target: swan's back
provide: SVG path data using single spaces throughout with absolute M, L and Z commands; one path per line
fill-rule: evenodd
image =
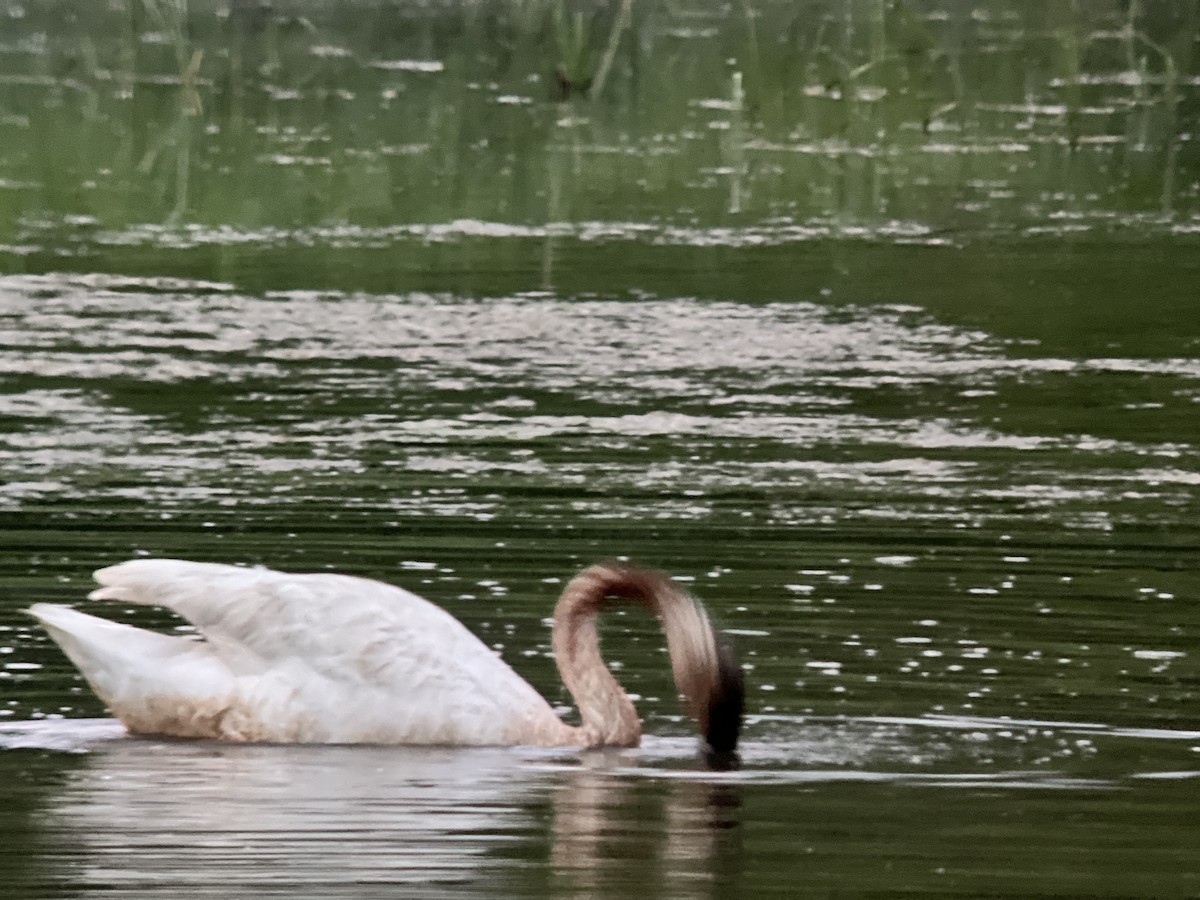
M 194 624 L 205 641 L 154 634 L 59 607 L 40 605 L 32 609 L 114 713 L 134 732 L 258 741 L 474 744 L 551 743 L 565 728 L 542 697 L 449 613 L 398 587 L 351 576 L 328 574 L 289 575 L 268 569 L 159 559 L 131 561 L 97 571 L 98 588 L 90 597 L 167 607 Z

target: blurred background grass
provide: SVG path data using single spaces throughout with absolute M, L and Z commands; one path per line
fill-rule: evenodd
M 533 226 L 597 223 L 596 235 L 622 236 L 636 227 L 737 228 L 736 236 L 708 235 L 711 241 L 881 236 L 888 240 L 1124 228 L 1196 231 L 1200 200 L 1198 9 L 1196 2 L 998 3 L 753 0 L 721 5 L 674 0 L 592 3 L 534 0 L 495 2 L 233 2 L 148 0 L 86 4 L 5 0 L 0 9 L 0 265 L 18 269 L 18 258 L 144 244 L 267 244 L 308 234 L 312 243 L 362 247 L 395 237 L 379 228 L 464 221 Z M 665 231 L 665 242 L 696 243 L 697 233 Z

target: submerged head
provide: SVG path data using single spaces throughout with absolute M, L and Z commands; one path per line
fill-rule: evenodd
M 732 644 L 726 635 L 719 631 L 713 631 L 717 657 L 717 676 L 715 685 L 709 696 L 707 714 L 704 718 L 704 738 L 709 751 L 710 763 L 717 767 L 727 767 L 736 760 L 736 751 L 741 729 L 744 707 L 744 676 L 735 654 Z M 727 761 L 725 766 L 720 765 L 723 758 Z

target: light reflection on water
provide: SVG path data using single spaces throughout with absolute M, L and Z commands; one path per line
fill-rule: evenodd
M 1194 333 L 1197 217 L 1194 16 L 1187 4 L 828 5 L 638 3 L 606 96 L 551 100 L 555 29 L 528 4 L 304 4 L 303 18 L 255 4 L 156 4 L 178 28 L 147 22 L 137 5 L 12 4 L 0 53 L 0 565 L 0 724 L 0 747 L 1 894 L 232 893 L 380 895 L 745 896 L 828 894 L 1197 895 L 1197 496 L 1200 348 Z M 743 770 L 717 775 L 698 769 L 652 623 L 615 616 L 604 640 L 656 737 L 633 755 L 222 747 L 129 741 L 100 725 L 44 719 L 103 711 L 20 608 L 36 600 L 80 602 L 90 569 L 138 553 L 350 571 L 404 584 L 445 605 L 559 705 L 545 618 L 563 578 L 595 559 L 627 554 L 684 578 L 736 638 L 751 688 Z M 181 628 L 159 611 L 109 610 L 144 627 Z M 194 51 L 203 65 L 186 80 L 179 63 Z
M 1087 716 L 1093 700 L 1113 696 L 1128 723 L 1141 703 L 1174 724 L 1190 701 L 1197 657 L 1186 641 L 1190 584 L 1173 547 L 1195 499 L 1197 450 L 1187 439 L 1200 362 L 1189 355 L 1063 358 L 974 329 L 946 325 L 911 304 L 825 305 L 803 300 L 752 304 L 675 298 L 625 300 L 533 294 L 482 301 L 450 295 L 279 291 L 253 296 L 221 283 L 117 276 L 41 275 L 0 278 L 1 368 L 11 380 L 0 402 L 9 429 L 0 438 L 1 506 L 14 515 L 78 506 L 139 519 L 133 539 L 98 554 L 95 565 L 135 551 L 309 568 L 312 514 L 339 533 L 323 542 L 344 559 L 362 543 L 372 554 L 347 562 L 352 570 L 404 584 L 453 609 L 537 682 L 550 665 L 543 618 L 554 598 L 547 582 L 599 557 L 629 554 L 648 542 L 673 574 L 689 578 L 740 642 L 762 713 L 867 712 Z M 3 713 L 23 717 L 64 706 L 24 700 L 62 667 L 12 605 L 6 608 L 3 679 L 19 689 Z M 636 657 L 625 672 L 649 716 L 674 714 L 654 664 Z M 1155 429 L 1111 435 L 1113 405 L 1147 397 Z M 1068 429 L 1044 417 L 1044 391 L 1084 393 Z M 62 557 L 58 600 L 78 601 L 89 564 Z M 1164 545 L 1132 546 L 1110 536 L 1160 523 Z M 1111 624 L 1112 608 L 1096 598 L 1141 608 L 1136 634 Z M 453 548 L 469 541 L 476 568 L 464 583 Z M 32 566 L 33 599 L 46 599 L 47 557 Z M 574 536 L 564 559 L 549 550 L 547 531 Z M 419 547 L 442 569 L 404 573 Z M 502 610 L 478 605 L 480 596 L 503 599 Z
M 984 419 L 984 410 L 1005 411 L 1012 391 L 1037 380 L 1068 384 L 1112 373 L 1189 385 L 1200 379 L 1200 362 L 1192 358 L 1066 360 L 1023 355 L 986 334 L 942 326 L 910 306 L 828 307 L 797 301 L 752 306 L 681 299 L 622 301 L 520 297 L 476 301 L 429 295 L 379 296 L 294 292 L 252 298 L 215 285 L 42 275 L 0 281 L 0 314 L 9 351 L 0 368 L 30 385 L 4 395 L 0 411 L 23 428 L 2 456 L 14 489 L 0 500 L 8 505 L 53 497 L 80 480 L 82 473 L 152 472 L 154 484 L 143 487 L 162 504 L 221 490 L 245 476 L 339 477 L 374 463 L 460 479 L 491 474 L 639 489 L 721 490 L 851 482 L 884 495 L 896 490 L 939 500 L 950 515 L 961 515 L 969 498 L 1055 506 L 1095 503 L 1120 486 L 1131 486 L 1163 500 L 1195 480 L 1182 464 L 1194 451 L 1175 442 L 1122 440 L 1084 432 L 1032 433 Z M 1097 462 L 1084 471 L 1020 471 L 1031 451 L 1089 454 Z M 708 470 L 695 461 L 722 458 L 733 442 L 774 450 Z M 563 454 L 562 449 L 586 444 L 614 454 L 599 469 Z M 671 515 L 709 515 L 712 502 L 693 494 L 691 502 L 664 510 Z M 639 447 L 660 440 L 677 448 L 668 459 L 646 459 Z M 986 459 L 1007 452 L 1018 471 L 1006 467 L 992 483 Z M 776 514 L 792 523 L 805 514 L 783 496 Z M 175 385 L 194 401 L 186 412 L 173 403 Z
M 355 896 L 373 884 L 478 883 L 498 865 L 487 858 L 532 828 L 530 807 L 547 786 L 513 771 L 520 764 L 508 751 L 396 750 L 375 748 L 243 747 L 114 739 L 106 722 L 77 728 L 91 746 L 87 762 L 43 811 L 43 827 L 55 832 L 59 845 L 72 848 L 58 877 L 66 882 L 120 890 L 151 889 L 172 882 L 195 893 L 229 896 L 228 891 L 259 889 L 278 894 L 296 890 Z M 89 731 L 102 733 L 101 742 L 87 736 Z
M 497 749 L 241 746 L 128 738 L 112 720 L 56 720 L 0 726 L 4 768 L 21 778 L 23 752 L 39 749 L 84 756 L 78 765 L 63 758 L 68 777 L 32 810 L 54 884 L 79 890 L 149 894 L 168 883 L 190 896 L 224 895 L 241 890 L 328 896 L 380 896 L 402 884 L 454 895 L 524 895 L 549 889 L 575 896 L 599 896 L 616 882 L 687 897 L 720 896 L 751 879 L 756 849 L 745 844 L 757 806 L 772 797 L 778 811 L 803 806 L 812 791 L 832 795 L 870 785 L 906 790 L 914 803 L 934 789 L 946 803 L 987 806 L 1011 790 L 1039 799 L 1049 790 L 1071 796 L 1129 788 L 1134 780 L 1190 784 L 1197 773 L 1185 760 L 1200 750 L 1200 732 L 1142 731 L 1053 722 L 970 719 L 791 719 L 775 717 L 745 747 L 740 771 L 706 772 L 690 739 L 649 738 L 641 750 L 565 752 L 529 748 Z M 887 829 L 879 835 L 885 846 L 898 837 Z M 952 860 L 966 848 L 942 847 Z
M 1193 419 L 1200 369 L 1190 337 L 1169 333 L 1149 350 L 1129 339 L 1081 353 L 950 321 L 909 302 L 833 303 L 808 295 L 755 303 L 642 294 L 633 299 L 532 292 L 489 298 L 438 292 L 248 291 L 214 280 L 45 275 L 0 277 L 0 412 L 6 552 L 0 556 L 0 766 L 13 776 L 7 827 L 44 826 L 26 884 L 139 891 L 184 878 L 194 894 L 227 895 L 231 884 L 281 893 L 389 894 L 388 885 L 433 881 L 445 895 L 627 895 L 633 890 L 675 896 L 787 895 L 799 859 L 813 861 L 814 889 L 882 890 L 891 882 L 857 864 L 890 847 L 906 886 L 932 893 L 956 870 L 967 894 L 996 866 L 1026 872 L 1030 845 L 1049 849 L 1015 893 L 1138 891 L 1137 873 L 1170 872 L 1167 894 L 1189 886 L 1197 760 L 1194 545 L 1197 455 Z M 402 584 L 449 608 L 557 705 L 567 701 L 553 670 L 546 618 L 564 578 L 595 559 L 627 554 L 680 576 L 735 638 L 751 691 L 742 769 L 728 774 L 703 771 L 669 683 L 656 624 L 614 616 L 604 642 L 654 736 L 634 754 L 239 747 L 126 740 L 110 726 L 47 717 L 101 715 L 100 706 L 20 609 L 36 600 L 81 602 L 90 568 L 138 553 L 350 571 Z M 110 608 L 104 614 L 152 628 L 182 627 L 159 610 Z M 977 856 L 979 822 L 992 822 L 986 861 Z

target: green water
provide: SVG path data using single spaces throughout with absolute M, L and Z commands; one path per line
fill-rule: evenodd
M 1199 4 L 636 3 L 620 29 L 619 7 L 522 3 L 73 4 L 0 2 L 0 835 L 0 892 L 13 897 L 113 895 L 467 896 L 1194 895 L 1200 894 L 1200 567 L 1200 85 Z M 605 648 L 646 719 L 646 746 L 622 753 L 224 746 L 129 740 L 21 609 L 34 601 L 81 602 L 93 568 L 138 554 L 353 572 L 403 584 L 451 610 L 555 703 L 569 703 L 554 671 L 545 619 L 565 579 L 594 560 L 623 555 L 681 577 L 736 640 L 750 689 L 741 769 L 705 771 L 672 689 L 656 625 L 630 612 L 606 623 Z M 111 608 L 108 614 L 149 627 L 180 627 L 160 610 Z M 557 99 L 556 65 L 592 93 Z

